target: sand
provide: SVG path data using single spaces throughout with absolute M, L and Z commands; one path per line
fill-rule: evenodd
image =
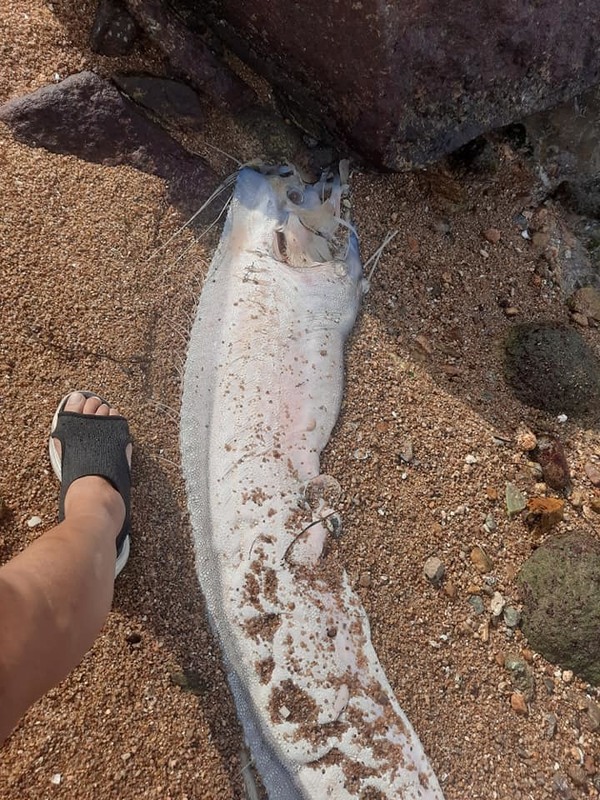
M 358 171 L 353 178 L 354 215 L 366 256 L 375 250 L 392 227 L 400 232 L 382 256 L 348 350 L 347 389 L 343 412 L 324 459 L 324 468 L 343 486 L 341 556 L 370 616 L 374 644 L 401 704 L 419 734 L 449 800 L 509 800 L 600 796 L 592 781 L 600 767 L 600 736 L 591 729 L 585 703 L 599 691 L 532 652 L 521 633 L 491 621 L 489 587 L 518 608 L 515 574 L 535 544 L 521 517 L 508 519 L 502 498 L 507 479 L 532 495 L 537 479 L 516 439 L 520 426 L 556 428 L 565 444 L 578 504 L 568 501 L 558 532 L 578 528 L 598 532 L 598 520 L 583 511 L 593 491 L 582 466 L 600 458 L 600 436 L 570 420 L 562 424 L 515 401 L 503 380 L 502 341 L 516 321 L 569 318 L 561 293 L 541 265 L 539 248 L 522 237 L 513 215 L 532 208 L 533 178 L 516 153 L 500 145 L 496 173 L 451 175 L 438 168 L 416 175 L 380 176 Z M 180 378 L 190 321 L 216 238 L 197 240 L 187 232 L 157 251 L 182 222 L 159 180 L 126 167 L 108 168 L 18 144 L 0 127 L 1 243 L 0 421 L 3 449 L 0 494 L 8 509 L 0 524 L 0 560 L 6 561 L 56 522 L 57 485 L 47 459 L 47 433 L 58 398 L 71 388 L 96 389 L 128 415 L 135 440 L 132 557 L 116 586 L 113 610 L 94 647 L 74 673 L 30 710 L 1 751 L 0 796 L 5 800 L 150 798 L 242 800 L 242 737 L 196 581 L 179 464 L 177 416 Z M 91 2 L 71 13 L 64 3 L 7 1 L 0 11 L 0 102 L 87 67 L 108 75 L 115 65 L 160 69 L 160 58 L 139 46 L 132 57 L 112 62 L 92 54 L 86 42 Z M 535 676 L 536 694 L 521 714 L 510 705 L 514 689 L 503 659 L 511 652 L 526 658 Z M 216 117 L 204 135 L 241 159 L 250 157 L 253 145 Z M 422 574 L 429 556 L 439 556 L 446 568 L 445 584 L 435 589 Z M 493 561 L 486 581 L 469 558 L 473 546 L 482 545 Z M 467 601 L 474 594 L 482 598 L 485 613 L 477 615 Z M 598 329 L 587 328 L 582 333 L 598 352 Z M 498 527 L 490 534 L 481 527 L 490 512 Z M 557 718 L 555 736 L 547 737 L 548 714 Z M 213 166 L 224 176 L 232 165 L 213 159 Z M 501 235 L 494 245 L 483 234 L 492 227 Z M 31 529 L 26 522 L 36 515 L 43 521 Z M 414 458 L 402 461 L 410 440 Z

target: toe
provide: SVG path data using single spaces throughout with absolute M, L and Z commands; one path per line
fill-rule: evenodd
M 79 392 L 76 391 L 71 393 L 68 397 L 64 406 L 64 410 L 76 413 L 82 413 L 86 400 L 85 396 Z
M 102 401 L 98 396 L 93 396 L 86 399 L 83 409 L 83 413 L 88 414 L 96 414 L 97 410 L 102 405 Z
M 110 408 L 107 403 L 101 403 L 97 409 L 95 413 L 99 416 L 109 416 Z

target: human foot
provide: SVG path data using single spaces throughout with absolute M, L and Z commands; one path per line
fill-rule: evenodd
M 50 458 L 55 473 L 62 483 L 59 504 L 59 519 L 79 517 L 83 528 L 98 525 L 117 541 L 117 554 L 116 575 L 120 572 L 127 560 L 129 552 L 129 502 L 131 451 L 131 442 L 126 420 L 112 407 L 98 396 L 88 392 L 73 392 L 62 399 L 54 416 L 49 444 Z

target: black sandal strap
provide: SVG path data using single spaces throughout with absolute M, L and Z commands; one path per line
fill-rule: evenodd
M 112 415 L 103 416 L 62 411 L 58 415 L 57 424 L 51 435 L 61 441 L 61 464 L 62 476 L 59 503 L 59 521 L 64 520 L 64 500 L 68 489 L 72 482 L 81 477 L 93 475 L 102 477 L 109 481 L 120 494 L 124 501 L 126 512 L 125 521 L 117 539 L 117 552 L 130 532 L 130 498 L 131 476 L 126 454 L 126 446 L 132 442 L 127 421 L 124 417 Z

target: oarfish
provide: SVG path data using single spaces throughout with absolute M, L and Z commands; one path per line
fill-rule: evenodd
M 271 800 L 338 800 L 384 798 L 443 800 L 440 787 L 414 731 L 398 703 L 372 646 L 368 618 L 340 563 L 332 537 L 339 533 L 340 521 L 334 508 L 340 484 L 320 472 L 320 456 L 339 414 L 342 399 L 344 345 L 356 319 L 365 287 L 357 238 L 347 214 L 347 169 L 341 164 L 340 173 L 324 175 L 316 184 L 305 184 L 292 166 L 244 167 L 239 171 L 222 236 L 204 284 L 190 338 L 185 368 L 181 414 L 181 452 L 200 584 L 219 640 L 238 714 L 255 764 Z

